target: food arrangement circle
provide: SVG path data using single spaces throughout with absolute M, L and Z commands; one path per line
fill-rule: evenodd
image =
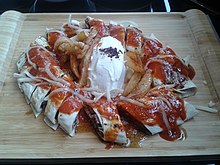
M 14 74 L 21 92 L 23 92 L 27 102 L 31 107 L 36 118 L 43 112 L 45 123 L 55 131 L 60 126 L 68 135 L 73 136 L 77 133 L 76 129 L 80 124 L 80 119 L 79 115 L 81 111 L 85 112 L 86 116 L 94 129 L 101 140 L 111 144 L 117 144 L 128 147 L 131 143 L 131 139 L 128 135 L 128 123 L 134 128 L 144 134 L 151 135 L 159 134 L 164 139 L 171 141 L 185 138 L 185 132 L 178 126 L 192 118 L 198 113 L 193 105 L 185 101 L 186 98 L 196 94 L 196 86 L 192 81 L 195 75 L 195 70 L 191 64 L 188 56 L 183 59 L 180 58 L 171 47 L 165 45 L 153 34 L 147 35 L 142 33 L 137 24 L 131 21 L 124 23 L 111 21 L 107 23 L 99 18 L 92 18 L 88 16 L 82 21 L 75 20 L 71 18 L 58 29 L 46 29 L 46 34 L 36 38 L 22 54 L 17 62 L 18 73 Z

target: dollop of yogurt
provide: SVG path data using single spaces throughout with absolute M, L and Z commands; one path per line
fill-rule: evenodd
M 91 62 L 89 66 L 89 75 L 90 85 L 91 89 L 95 89 L 92 93 L 97 97 L 106 96 L 109 102 L 110 100 L 118 95 L 123 92 L 123 87 L 126 70 L 124 58 L 124 52 L 125 52 L 124 48 L 120 42 L 116 39 L 110 36 L 105 37 L 101 38 L 100 42 L 94 47 L 93 53 L 91 58 Z

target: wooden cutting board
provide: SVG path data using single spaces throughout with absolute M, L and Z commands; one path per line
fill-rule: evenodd
M 69 13 L 64 13 L 60 14 L 56 13 L 24 14 L 14 11 L 7 11 L 1 15 L 0 20 L 0 159 L 21 158 L 71 158 L 83 160 L 93 159 L 110 160 L 123 160 L 128 161 L 132 159 L 133 161 L 144 160 L 161 160 L 168 158 L 176 160 L 176 157 L 187 159 L 194 159 L 217 158 L 220 154 L 220 117 L 219 112 L 215 113 L 211 113 L 200 111 L 198 115 L 181 126 L 186 130 L 188 137 L 183 141 L 170 142 L 164 140 L 157 135 L 148 137 L 142 144 L 140 148 L 126 148 L 114 147 L 109 150 L 105 149 L 105 144 L 102 143 L 93 132 L 78 133 L 75 137 L 68 137 L 60 128 L 56 131 L 51 130 L 43 121 L 43 115 L 36 119 L 32 113 L 30 113 L 31 108 L 26 103 L 23 95 L 18 88 L 16 81 L 13 77 L 13 73 L 17 72 L 16 67 L 16 62 L 19 56 L 22 52 L 34 39 L 40 35 L 45 34 L 46 28 L 59 28 L 69 18 Z M 187 101 L 195 105 L 207 106 L 210 101 L 217 103 L 214 108 L 220 110 L 219 98 L 220 94 L 220 46 L 207 16 L 199 10 L 187 10 L 189 11 L 177 13 L 72 13 L 72 18 L 82 21 L 87 16 L 103 19 L 106 22 L 113 20 L 117 22 L 130 20 L 136 22 L 145 35 L 152 33 L 166 45 L 169 45 L 181 57 L 191 56 L 191 63 L 194 67 L 196 71 L 196 76 L 193 82 L 198 86 L 198 91 L 196 95 L 187 99 Z

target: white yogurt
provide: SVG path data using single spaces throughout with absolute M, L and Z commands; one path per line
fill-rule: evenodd
M 110 100 L 119 94 L 123 92 L 123 88 L 124 80 L 126 72 L 124 57 L 124 53 L 125 51 L 123 47 L 120 42 L 116 39 L 110 36 L 105 37 L 101 38 L 100 42 L 94 47 L 93 54 L 91 58 L 91 62 L 89 68 L 89 76 L 90 84 L 91 88 L 98 89 L 95 91 L 103 94 L 103 95 L 107 97 L 108 100 Z

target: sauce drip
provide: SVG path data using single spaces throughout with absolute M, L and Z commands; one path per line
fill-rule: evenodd
M 119 101 L 118 106 L 119 110 L 122 111 L 122 115 L 124 113 L 130 114 L 128 116 L 131 120 L 136 122 L 137 123 L 135 124 L 140 126 L 141 123 L 143 131 L 146 130 L 145 125 L 152 126 L 158 125 L 163 131 L 160 134 L 161 137 L 167 140 L 172 141 L 179 139 L 181 137 L 182 133 L 177 124 L 177 121 L 179 118 L 183 120 L 186 118 L 186 113 L 183 100 L 174 94 L 170 89 L 164 88 L 154 88 L 144 97 L 139 99 L 138 101 L 142 102 L 146 106 L 141 106 L 125 101 Z M 137 121 L 133 120 L 131 119 L 136 119 Z
M 129 122 L 124 118 L 122 117 L 121 119 L 125 129 L 127 138 L 131 139 L 130 140 L 130 143 L 129 148 L 140 148 L 142 144 L 142 142 L 146 140 L 147 139 L 149 135 L 147 135 L 144 133 L 136 129 L 133 124 Z M 85 112 L 85 110 L 83 109 L 79 111 L 78 119 L 77 132 L 81 133 L 88 132 L 93 132 L 96 136 L 96 133 L 94 129 L 89 121 L 89 118 Z M 112 149 L 113 147 L 116 148 L 122 148 L 123 146 L 117 144 L 105 142 L 102 143 L 105 145 L 105 149 L 108 150 Z
M 142 141 L 143 143 L 146 139 L 147 141 L 147 139 L 149 135 L 145 134 L 147 133 L 142 132 L 135 127 L 132 123 L 127 121 L 126 119 L 122 117 L 122 120 L 126 133 L 128 139 L 129 137 L 130 143 L 129 147 L 132 148 L 138 148 L 142 147 Z
M 159 133 L 160 137 L 168 141 L 184 140 L 187 138 L 187 134 L 185 130 L 184 129 L 179 127 L 176 127 L 170 130 L 162 131 L 163 132 Z

